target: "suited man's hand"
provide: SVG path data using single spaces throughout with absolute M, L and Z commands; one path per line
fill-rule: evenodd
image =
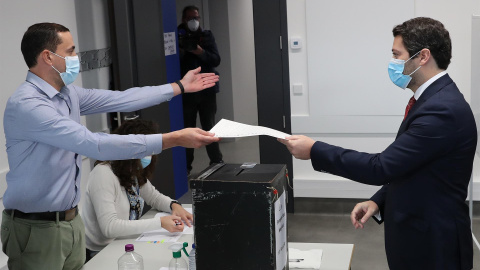
M 377 204 L 373 201 L 369 200 L 369 201 L 362 202 L 357 204 L 354 208 L 351 213 L 351 221 L 353 225 L 356 229 L 361 228 L 363 229 L 365 224 L 371 216 L 375 215 L 379 212 L 379 208 Z
M 298 159 L 306 160 L 310 159 L 310 155 L 311 149 L 313 145 L 315 142 L 314 140 L 306 136 L 302 135 L 295 135 L 282 139 L 277 139 L 278 141 L 287 146 L 287 148 L 294 157 Z

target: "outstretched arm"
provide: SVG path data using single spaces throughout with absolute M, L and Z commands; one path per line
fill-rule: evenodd
M 177 146 L 180 146 L 188 148 L 198 148 L 202 146 L 207 145 L 213 142 L 218 142 L 221 138 L 214 137 L 214 133 L 211 133 L 198 128 L 186 128 L 184 129 L 163 134 L 162 150 Z
M 290 152 L 295 158 L 305 160 L 309 160 L 310 158 L 310 154 L 313 144 L 314 146 L 315 141 L 312 139 L 306 136 L 302 135 L 292 135 L 294 136 L 290 136 L 285 139 L 276 139 L 280 142 L 285 145 Z
M 219 76 L 214 73 L 200 73 L 201 67 L 189 71 L 180 81 L 183 86 L 186 93 L 192 93 L 200 91 L 214 86 L 217 81 L 219 80 Z M 180 87 L 177 83 L 172 83 L 173 90 L 175 96 L 182 93 Z

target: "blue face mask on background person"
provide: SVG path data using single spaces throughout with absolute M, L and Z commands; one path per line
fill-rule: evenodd
M 153 156 L 147 156 L 145 157 L 140 160 L 142 165 L 142 168 L 146 168 L 149 164 L 150 165 L 152 157 Z
M 53 68 L 60 74 L 61 78 L 65 85 L 68 85 L 74 82 L 77 77 L 79 73 L 80 68 L 80 64 L 78 56 L 71 56 L 63 57 L 53 52 L 50 52 L 57 56 L 61 58 L 65 59 L 66 67 L 66 71 L 62 73 L 60 72 L 52 65 L 52 69 Z
M 411 57 L 405 61 L 406 60 L 402 60 L 393 58 L 390 61 L 388 68 L 389 77 L 394 84 L 403 89 L 405 89 L 408 85 L 412 79 L 411 75 L 415 73 L 422 66 L 420 66 L 415 70 L 411 73 L 407 75 L 403 74 L 403 73 L 405 66 L 406 65 L 404 64 L 421 52 L 419 51 Z

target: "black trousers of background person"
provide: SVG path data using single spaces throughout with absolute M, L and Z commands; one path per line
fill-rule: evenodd
M 197 93 L 190 93 L 182 95 L 183 103 L 183 112 L 185 128 L 190 127 L 196 127 L 197 117 L 197 112 L 199 116 L 202 129 L 208 132 L 215 124 L 215 115 L 217 110 L 216 99 L 216 92 L 199 92 Z M 206 146 L 207 153 L 210 160 L 210 164 L 223 162 L 223 157 L 217 141 Z M 192 169 L 192 163 L 194 159 L 194 148 L 186 148 L 187 169 L 189 173 Z

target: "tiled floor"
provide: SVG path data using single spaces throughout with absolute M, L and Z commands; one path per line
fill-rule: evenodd
M 295 214 L 288 214 L 288 241 L 293 242 L 351 243 L 355 245 L 352 263 L 352 270 L 383 270 L 388 269 L 384 247 L 383 225 L 377 225 L 372 219 L 367 223 L 364 229 L 355 230 L 350 222 L 349 214 L 354 205 L 361 200 L 307 199 L 297 198 L 295 202 Z M 224 161 L 228 163 L 259 162 L 258 145 L 258 137 L 252 137 L 238 139 L 234 142 L 222 142 L 220 147 L 224 155 Z M 195 159 L 192 172 L 193 177 L 208 166 L 209 161 L 204 148 L 195 150 Z M 474 270 L 480 270 L 480 252 L 474 242 Z M 480 240 L 480 216 L 475 216 L 473 223 L 473 233 Z M 191 203 L 191 194 L 187 193 L 179 200 L 184 203 Z M 326 209 L 334 209 L 329 211 Z

